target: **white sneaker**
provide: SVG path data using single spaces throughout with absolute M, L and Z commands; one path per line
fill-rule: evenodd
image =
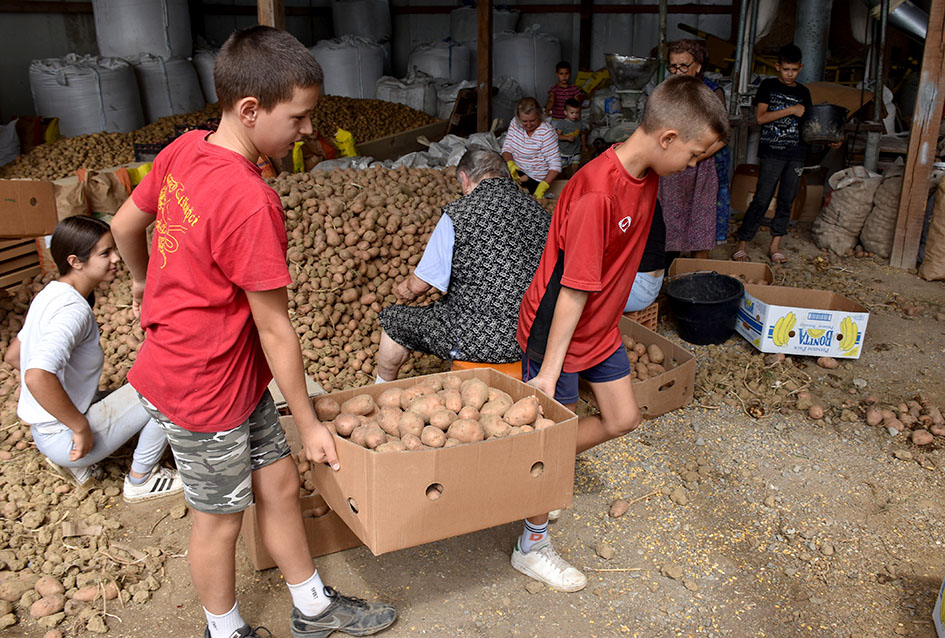
M 548 512 L 548 517 L 549 521 L 557 521 L 560 517 L 562 510 L 560 509 L 556 509 Z
M 153 471 L 146 481 L 140 484 L 133 484 L 127 474 L 124 480 L 123 491 L 123 500 L 127 502 L 132 503 L 173 495 L 182 492 L 184 487 L 176 470 L 162 467 Z
M 97 463 L 83 467 L 70 467 L 60 466 L 47 457 L 45 457 L 46 464 L 59 475 L 77 487 L 81 487 L 87 483 L 92 479 L 101 479 L 104 474 L 103 468 Z
M 574 592 L 582 590 L 587 584 L 587 579 L 585 575 L 565 561 L 556 551 L 551 544 L 550 539 L 547 537 L 535 545 L 528 553 L 521 552 L 517 541 L 511 557 L 511 564 L 513 568 L 530 577 L 545 584 L 555 590 L 566 592 Z

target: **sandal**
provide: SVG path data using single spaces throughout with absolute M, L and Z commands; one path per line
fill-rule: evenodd
M 750 258 L 746 251 L 742 250 L 738 250 L 731 255 L 731 260 L 737 262 L 751 262 Z
M 785 255 L 779 251 L 776 251 L 768 256 L 772 263 L 779 265 L 786 263 L 788 261 Z

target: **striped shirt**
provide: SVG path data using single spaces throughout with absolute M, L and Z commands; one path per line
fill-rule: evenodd
M 553 128 L 546 121 L 539 124 L 538 128 L 529 135 L 525 132 L 517 118 L 513 118 L 511 122 L 502 147 L 502 152 L 511 154 L 515 162 L 525 173 L 529 177 L 537 181 L 542 181 L 549 171 L 561 172 L 561 164 L 557 136 Z
M 551 117 L 555 119 L 565 119 L 565 104 L 568 99 L 573 98 L 579 102 L 583 102 L 586 96 L 577 86 L 573 85 L 564 88 L 556 84 L 548 91 L 549 95 L 554 95 L 554 101 L 551 113 Z

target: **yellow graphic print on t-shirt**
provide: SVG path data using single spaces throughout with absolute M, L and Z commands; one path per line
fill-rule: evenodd
M 182 235 L 186 233 L 188 224 L 192 227 L 196 225 L 200 218 L 195 212 L 185 192 L 184 186 L 169 173 L 165 179 L 159 194 L 157 217 L 155 225 L 156 241 L 156 248 L 162 255 L 162 269 L 166 266 L 169 254 L 177 253 L 180 245 L 179 237 L 174 235 Z M 181 224 L 173 223 L 175 216 L 179 212 L 181 219 Z

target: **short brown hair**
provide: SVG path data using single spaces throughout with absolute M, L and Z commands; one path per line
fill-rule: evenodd
M 726 144 L 729 134 L 728 117 L 724 106 L 716 95 L 698 78 L 687 76 L 670 76 L 659 85 L 647 99 L 639 126 L 649 133 L 654 133 L 666 129 L 676 129 L 682 138 L 687 140 L 700 136 L 708 130 L 717 135 L 720 141 Z
M 322 69 L 312 55 L 295 37 L 284 31 L 265 26 L 256 26 L 233 33 L 222 46 L 216 58 L 214 68 L 214 83 L 220 106 L 224 110 L 232 107 L 243 97 L 256 97 L 262 110 L 271 111 L 277 104 L 291 100 L 295 89 L 321 86 L 324 81 Z
M 105 222 L 93 217 L 82 215 L 66 217 L 55 228 L 50 241 L 50 252 L 53 259 L 61 276 L 68 274 L 73 268 L 68 262 L 69 255 L 75 255 L 80 262 L 86 262 L 95 246 L 104 235 L 110 232 L 110 226 Z

